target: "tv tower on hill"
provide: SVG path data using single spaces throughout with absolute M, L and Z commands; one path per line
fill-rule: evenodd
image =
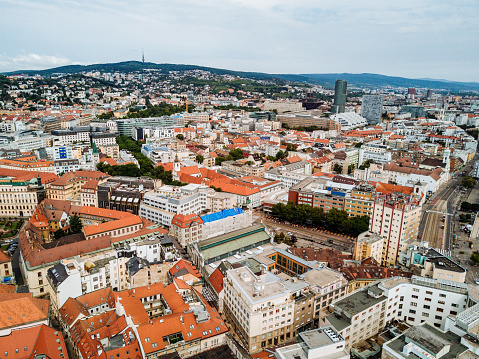
M 142 61 L 143 65 L 145 63 L 144 50 L 142 46 L 142 48 Z

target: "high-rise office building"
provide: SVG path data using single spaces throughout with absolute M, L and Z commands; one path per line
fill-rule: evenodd
M 427 99 L 431 99 L 434 93 L 432 89 L 428 89 L 427 92 Z
M 367 119 L 368 123 L 374 125 L 380 123 L 383 107 L 383 95 L 365 95 L 362 97 L 361 116 Z
M 334 102 L 331 111 L 333 113 L 344 113 L 345 111 L 345 107 L 347 96 L 347 81 L 345 80 L 337 80 L 335 84 L 335 89 Z

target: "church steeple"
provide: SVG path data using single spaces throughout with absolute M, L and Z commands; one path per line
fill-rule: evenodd
M 98 150 L 95 142 L 93 142 L 92 151 L 92 156 L 93 170 L 97 171 L 97 166 L 100 161 L 99 151 Z
M 99 153 L 95 142 L 93 142 L 93 147 L 92 145 L 93 150 L 92 151 L 92 155 L 99 155 Z
M 181 165 L 178 159 L 178 157 L 176 153 L 174 162 L 172 176 L 173 174 L 173 179 L 178 180 L 179 176 L 179 172 L 181 171 Z

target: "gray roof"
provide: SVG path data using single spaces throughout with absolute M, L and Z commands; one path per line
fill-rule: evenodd
M 467 347 L 461 344 L 461 337 L 451 332 L 443 332 L 437 329 L 429 323 L 426 322 L 420 325 L 410 328 L 402 335 L 395 338 L 384 344 L 397 353 L 402 353 L 403 347 L 410 342 L 415 344 L 429 353 L 435 356 L 446 346 L 450 346 L 449 352 L 440 357 L 443 359 L 454 359 L 464 352 L 468 351 Z M 406 358 L 412 357 L 416 358 L 416 356 L 407 356 Z
M 56 287 L 64 281 L 68 276 L 65 267 L 62 263 L 59 263 L 49 269 L 48 270 L 48 276 L 49 276 L 51 280 L 53 285 Z
M 336 311 L 347 313 L 347 315 L 351 317 L 387 299 L 386 297 L 382 296 L 378 298 L 375 298 L 369 295 L 367 290 L 361 290 L 336 302 L 334 305 Z M 372 290 L 375 294 L 379 291 L 374 287 L 378 286 L 373 286 L 367 289 Z
M 270 238 L 268 234 L 265 230 L 265 226 L 261 224 L 257 224 L 252 226 L 205 240 L 198 243 L 198 249 L 202 254 L 205 261 L 211 258 L 214 258 L 223 254 L 236 252 L 241 249 L 255 244 Z
M 346 328 L 351 324 L 349 320 L 337 314 L 333 313 L 326 317 L 327 321 L 339 332 Z

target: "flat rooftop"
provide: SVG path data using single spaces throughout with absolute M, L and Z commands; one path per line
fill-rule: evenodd
M 402 353 L 404 346 L 411 342 L 418 346 L 435 357 L 445 346 L 450 345 L 450 349 L 448 353 L 444 354 L 440 359 L 455 359 L 461 354 L 467 351 L 467 347 L 461 344 L 461 338 L 457 335 L 451 332 L 443 332 L 437 329 L 427 322 L 426 322 L 421 325 L 410 328 L 402 335 L 393 339 L 387 343 L 388 347 L 398 353 Z
M 337 308 L 351 316 L 351 317 L 387 299 L 384 295 L 378 298 L 373 297 L 368 294 L 369 289 L 373 289 L 374 290 L 373 286 L 367 290 L 361 290 L 334 303 L 334 308 Z
M 335 331 L 332 327 L 328 327 L 324 328 L 320 328 L 300 333 L 298 333 L 300 340 L 304 342 L 310 349 L 314 349 L 318 348 L 337 342 L 344 340 L 340 334 Z

